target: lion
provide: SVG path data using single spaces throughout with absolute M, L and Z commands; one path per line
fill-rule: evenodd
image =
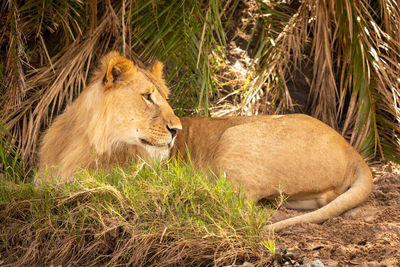
M 163 160 L 167 159 L 177 133 L 182 128 L 180 122 L 167 102 L 169 92 L 162 77 L 163 66 L 161 62 L 156 62 L 150 71 L 134 66 L 133 62 L 115 52 L 111 52 L 102 58 L 100 66 L 93 76 L 93 80 L 77 99 L 59 116 L 55 120 L 43 136 L 39 151 L 39 175 L 35 176 L 36 181 L 50 177 L 57 177 L 59 181 L 65 182 L 71 179 L 75 171 L 82 168 L 103 168 L 124 162 L 128 159 L 137 156 L 145 159 L 149 158 Z
M 265 230 L 276 232 L 295 224 L 304 222 L 319 223 L 336 216 L 362 203 L 369 195 L 372 189 L 372 175 L 368 166 L 356 150 L 339 134 L 332 128 L 318 120 L 303 114 L 214 118 L 202 117 L 185 117 L 178 119 L 167 102 L 168 91 L 162 78 L 162 63 L 156 63 L 150 71 L 140 69 L 127 59 L 112 52 L 102 60 L 102 64 L 93 81 L 65 112 L 57 118 L 44 136 L 40 151 L 40 169 L 46 169 L 46 166 L 55 166 L 56 174 L 64 178 L 72 176 L 76 169 L 110 165 L 139 157 L 149 160 L 163 160 L 173 157 L 192 162 L 200 169 L 210 168 L 215 173 L 223 172 L 236 188 L 243 188 L 247 199 L 256 202 L 263 199 L 273 200 L 283 195 L 287 197 L 286 206 L 295 209 L 315 210 L 302 215 L 267 225 Z
M 191 161 L 198 166 L 209 166 L 217 172 L 222 171 L 235 187 L 242 187 L 247 198 L 256 202 L 264 199 L 274 201 L 284 195 L 287 199 L 284 206 L 293 209 L 310 210 L 314 211 L 295 217 L 283 220 L 266 226 L 264 230 L 276 232 L 292 225 L 305 222 L 312 223 L 320 223 L 328 219 L 339 215 L 348 210 L 357 206 L 367 199 L 372 189 L 372 175 L 368 166 L 356 150 L 338 133 L 333 129 L 319 120 L 303 114 L 292 114 L 290 115 L 278 115 L 243 117 L 224 117 L 218 118 L 196 117 L 180 118 L 182 130 L 177 136 L 175 143 L 171 151 L 171 155 L 177 155 L 184 160 Z

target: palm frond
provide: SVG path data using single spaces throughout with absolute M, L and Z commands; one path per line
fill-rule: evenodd
M 315 3 L 313 6 L 310 16 L 315 19 L 311 26 L 313 38 L 311 50 L 314 64 L 313 67 L 313 76 L 309 94 L 309 102 L 312 108 L 311 113 L 314 117 L 318 118 L 327 123 L 331 126 L 336 129 L 338 128 L 337 115 L 337 108 L 338 90 L 335 79 L 334 66 L 334 51 L 333 47 L 334 43 L 334 28 L 331 24 L 330 19 L 332 15 L 331 13 L 334 9 L 333 5 L 333 1 L 322 0 Z
M 25 93 L 30 97 L 15 106 L 4 105 L 3 111 L 8 111 L 3 113 L 7 128 L 19 142 L 23 159 L 32 167 L 32 161 L 35 157 L 35 153 L 41 131 L 49 125 L 55 115 L 60 113 L 65 106 L 73 100 L 74 96 L 78 95 L 85 86 L 88 76 L 88 71 L 91 67 L 93 62 L 100 56 L 104 54 L 110 49 L 110 38 L 120 39 L 121 37 L 113 31 L 114 24 L 113 17 L 107 12 L 103 17 L 100 23 L 89 36 L 76 38 L 70 45 L 65 47 L 59 53 L 51 58 L 51 68 L 49 63 L 39 68 L 29 71 L 27 77 Z
M 2 101 L 4 106 L 12 106 L 20 104 L 25 98 L 26 83 L 26 79 L 24 70 L 24 66 L 29 66 L 27 56 L 24 49 L 24 37 L 21 28 L 21 23 L 19 19 L 20 15 L 16 5 L 16 1 L 10 0 L 8 3 L 8 9 L 6 23 L 4 23 L 10 27 L 8 34 L 6 53 L 6 62 L 5 67 L 8 71 L 5 81 L 5 88 L 8 88 L 4 92 Z
M 378 155 L 392 160 L 397 158 L 399 126 L 398 105 L 400 88 L 397 79 L 400 68 L 398 64 L 400 44 L 382 29 L 386 26 L 380 27 L 374 19 L 374 11 L 366 0 L 356 4 L 350 0 L 337 1 L 337 9 L 338 25 L 349 25 L 349 27 L 338 27 L 338 44 L 340 52 L 343 56 L 342 65 L 342 77 L 341 81 L 342 91 L 351 93 L 352 102 L 356 103 L 357 109 L 352 108 L 352 112 L 348 112 L 345 121 L 343 132 L 347 130 L 349 125 L 353 125 L 351 135 L 351 143 L 358 148 L 366 158 L 370 158 Z M 345 106 L 342 97 L 341 109 Z M 393 29 L 389 24 L 386 29 Z
M 133 39 L 133 50 L 140 51 L 140 57 L 147 61 L 151 61 L 153 57 L 170 62 L 174 66 L 166 80 L 175 88 L 171 103 L 178 109 L 178 114 L 185 113 L 185 110 L 197 110 L 204 114 L 208 114 L 209 98 L 214 95 L 216 91 L 213 82 L 213 74 L 208 63 L 221 46 L 226 46 L 226 35 L 222 21 L 230 18 L 234 8 L 224 9 L 223 1 L 212 0 L 207 2 L 201 3 L 197 1 L 168 1 L 155 5 L 150 1 L 144 1 L 132 11 L 132 22 L 134 26 Z M 234 6 L 238 1 L 226 1 Z

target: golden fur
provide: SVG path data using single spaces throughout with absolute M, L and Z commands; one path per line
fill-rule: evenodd
M 368 197 L 372 187 L 372 176 L 368 167 L 359 154 L 334 130 L 320 121 L 305 115 L 210 118 L 176 118 L 166 100 L 168 92 L 162 79 L 162 63 L 156 63 L 150 72 L 135 67 L 132 62 L 115 53 L 111 53 L 102 60 L 102 64 L 93 81 L 65 112 L 57 118 L 44 136 L 40 150 L 40 167 L 41 173 L 49 166 L 52 171 L 51 176 L 58 175 L 62 181 L 71 177 L 76 169 L 111 165 L 136 157 L 166 159 L 170 154 L 188 160 L 186 153 L 188 149 L 192 161 L 199 167 L 212 167 L 216 173 L 223 171 L 235 186 L 243 186 L 249 199 L 256 201 L 263 199 L 276 199 L 282 194 L 288 197 L 287 206 L 298 209 L 316 209 L 315 211 L 270 225 L 266 229 L 277 231 L 294 224 L 302 222 L 318 223 L 335 216 L 358 205 Z M 174 134 L 181 129 L 174 144 Z
M 172 146 L 176 131 L 181 129 L 180 121 L 174 114 L 166 99 L 169 92 L 162 78 L 162 63 L 158 62 L 154 65 L 151 71 L 140 69 L 127 59 L 112 51 L 102 59 L 100 68 L 96 72 L 92 82 L 82 93 L 54 122 L 44 135 L 41 144 L 39 154 L 39 173 L 35 180 L 57 176 L 62 182 L 70 178 L 78 168 L 94 168 L 98 166 L 102 167 L 122 162 L 133 155 L 137 155 L 144 158 L 155 158 L 164 159 L 169 156 L 169 147 Z M 50 173 L 44 175 L 45 171 Z
M 171 154 L 178 155 L 187 160 L 187 149 L 190 153 L 191 160 L 198 166 L 211 166 L 218 174 L 221 170 L 235 186 L 242 186 L 249 199 L 256 201 L 263 199 L 274 200 L 282 194 L 288 197 L 286 204 L 289 208 L 300 209 L 317 209 L 314 211 L 267 226 L 267 230 L 277 231 L 294 224 L 304 222 L 320 223 L 360 204 L 369 196 L 372 188 L 372 175 L 367 165 L 355 149 L 351 146 L 334 130 L 320 121 L 305 115 L 295 114 L 279 116 L 231 117 L 219 118 L 180 118 L 183 129 L 178 135 Z

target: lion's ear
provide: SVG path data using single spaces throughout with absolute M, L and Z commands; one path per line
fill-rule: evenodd
M 109 61 L 105 75 L 103 80 L 105 85 L 110 85 L 116 82 L 124 81 L 129 78 L 136 73 L 136 68 L 132 62 L 124 57 L 120 56 L 113 58 Z
M 154 65 L 152 67 L 152 72 L 155 77 L 161 80 L 163 79 L 163 70 L 164 66 L 162 62 L 158 61 L 156 61 Z

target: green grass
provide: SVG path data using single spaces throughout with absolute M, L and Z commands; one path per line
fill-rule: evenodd
M 261 228 L 268 220 L 271 210 L 245 200 L 241 193 L 235 191 L 225 178 L 199 172 L 192 166 L 172 161 L 166 164 L 142 165 L 133 165 L 127 169 L 116 168 L 110 171 L 94 172 L 84 170 L 77 174 L 74 182 L 60 185 L 50 182 L 43 183 L 37 186 L 30 183 L 15 183 L 4 179 L 0 186 L 0 254 L 6 263 L 19 265 L 64 264 L 72 263 L 80 265 L 123 265 L 128 264 L 139 265 L 168 266 L 172 265 L 187 266 L 227 265 L 247 261 L 257 262 L 267 260 L 261 256 L 268 252 Z
M 23 176 L 23 169 L 21 165 L 21 158 L 18 150 L 16 146 L 12 142 L 12 137 L 8 130 L 4 127 L 2 122 L 0 120 L 0 177 L 3 175 L 9 178 L 15 178 Z

